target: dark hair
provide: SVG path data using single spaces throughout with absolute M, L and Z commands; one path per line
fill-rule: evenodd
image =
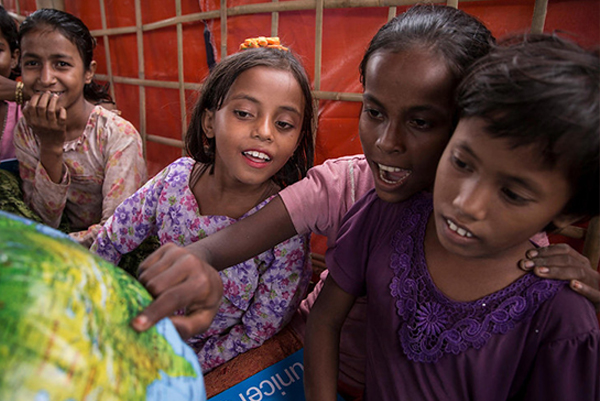
M 0 29 L 4 37 L 8 43 L 10 48 L 11 53 L 20 48 L 19 47 L 19 35 L 16 22 L 14 20 L 5 9 L 4 7 L 0 5 Z
M 29 33 L 45 29 L 54 30 L 59 32 L 77 47 L 86 70 L 89 70 L 93 59 L 93 52 L 96 45 L 96 41 L 85 24 L 78 18 L 71 14 L 55 9 L 40 9 L 27 16 L 20 26 L 19 33 L 20 42 Z M 87 100 L 96 104 L 102 101 L 112 102 L 112 99 L 108 92 L 108 84 L 100 85 L 93 80 L 84 86 L 84 96 Z
M 254 67 L 261 66 L 288 71 L 293 75 L 301 88 L 305 102 L 302 125 L 297 149 L 281 170 L 274 175 L 273 181 L 281 187 L 292 184 L 305 176 L 307 171 L 313 164 L 314 155 L 313 114 L 313 100 L 309 80 L 303 67 L 298 60 L 291 52 L 272 48 L 256 48 L 245 50 L 229 56 L 216 65 L 204 82 L 200 97 L 196 103 L 186 135 L 186 152 L 198 162 L 213 165 L 215 160 L 215 139 L 207 137 L 202 126 L 202 119 L 206 110 L 216 111 L 220 109 L 231 87 L 240 74 Z
M 472 70 L 459 87 L 459 105 L 462 117 L 479 117 L 486 120 L 488 133 L 493 137 L 510 139 L 515 147 L 534 144 L 539 147 L 541 160 L 548 168 L 559 167 L 564 170 L 572 188 L 572 196 L 562 213 L 575 216 L 589 217 L 599 214 L 600 92 L 600 59 L 597 51 L 586 51 L 574 43 L 554 35 L 526 35 L 505 40 L 491 53 L 475 64 Z
M 374 53 L 380 51 L 400 52 L 417 47 L 426 48 L 442 56 L 457 81 L 461 80 L 472 63 L 489 52 L 495 40 L 490 31 L 480 21 L 466 13 L 453 7 L 438 5 L 417 5 L 410 8 L 384 25 L 372 39 L 359 67 L 361 84 L 365 85 L 367 77 L 366 70 L 368 62 Z
M 17 25 L 13 18 L 9 14 L 4 7 L 0 5 L 0 29 L 4 38 L 8 42 L 11 54 L 12 55 L 15 51 L 19 49 L 19 35 Z M 10 71 L 9 79 L 14 79 L 20 75 L 19 65 Z

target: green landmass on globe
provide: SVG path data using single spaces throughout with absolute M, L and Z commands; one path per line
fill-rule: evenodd
M 204 399 L 204 390 L 201 373 L 195 354 L 181 340 L 168 319 L 144 333 L 137 333 L 130 326 L 130 321 L 151 301 L 151 297 L 137 281 L 122 270 L 103 260 L 69 239 L 46 227 L 19 219 L 7 214 L 0 214 L 0 400 L 138 400 L 161 399 L 168 393 L 171 399 Z

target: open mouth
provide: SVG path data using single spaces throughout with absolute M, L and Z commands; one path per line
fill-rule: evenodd
M 265 163 L 271 161 L 271 158 L 266 154 L 262 152 L 256 151 L 245 151 L 241 153 L 246 157 L 257 163 Z
M 458 226 L 450 220 L 446 219 L 447 224 L 450 230 L 458 234 L 459 236 L 467 238 L 472 238 L 473 234 L 470 232 Z
M 388 166 L 377 163 L 379 171 L 379 178 L 385 183 L 392 185 L 398 184 L 404 181 L 411 174 L 411 170 L 400 169 L 402 168 L 396 167 Z

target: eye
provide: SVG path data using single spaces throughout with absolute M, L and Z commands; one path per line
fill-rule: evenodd
M 282 130 L 290 130 L 296 127 L 292 124 L 288 122 L 284 121 L 277 121 L 276 124 L 277 127 Z
M 249 118 L 252 116 L 249 112 L 242 110 L 234 110 L 234 114 L 239 118 L 244 119 Z
M 370 119 L 379 120 L 383 119 L 383 115 L 379 110 L 367 107 L 368 106 L 364 106 L 363 111 Z
M 470 170 L 469 165 L 457 156 L 452 154 L 451 158 L 451 162 L 454 167 L 459 170 L 463 170 L 466 171 Z
M 432 126 L 431 122 L 427 120 L 423 119 L 416 118 L 411 120 L 410 120 L 409 124 L 417 129 L 422 130 L 426 130 L 431 128 Z
M 58 67 L 62 68 L 66 68 L 71 66 L 70 64 L 64 61 L 58 61 L 57 64 Z
M 26 67 L 32 67 L 37 65 L 38 64 L 37 61 L 32 60 L 28 60 L 28 61 L 23 62 L 23 66 Z
M 506 188 L 506 187 L 501 189 L 502 194 L 505 199 L 510 203 L 517 205 L 522 205 L 527 203 L 531 201 L 530 200 L 518 194 L 509 188 Z

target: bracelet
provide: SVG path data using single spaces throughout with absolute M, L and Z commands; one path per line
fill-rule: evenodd
M 24 86 L 23 82 L 19 81 L 17 84 L 15 91 L 15 102 L 20 106 L 22 106 L 24 102 L 23 92 L 23 88 Z

